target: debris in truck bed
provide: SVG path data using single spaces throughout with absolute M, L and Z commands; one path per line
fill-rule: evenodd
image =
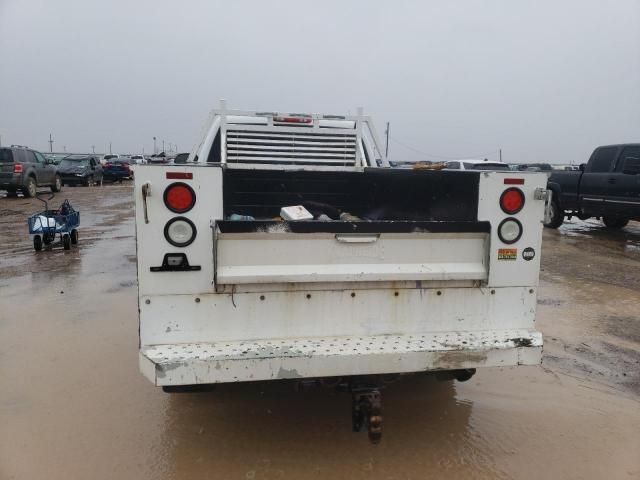
M 292 206 L 282 207 L 280 212 L 280 216 L 285 220 L 293 221 L 310 220 L 314 220 L 314 215 L 311 214 L 306 208 L 301 205 Z
M 228 217 L 228 220 L 235 221 L 253 221 L 256 219 L 252 216 L 248 215 L 243 215 L 235 214 L 236 213 L 232 214 Z
M 362 221 L 362 219 L 348 212 L 342 212 L 339 217 L 341 221 Z
M 338 219 L 341 212 L 339 208 L 324 202 L 306 200 L 300 204 L 303 206 L 316 218 L 324 214 L 331 219 Z
M 417 170 L 440 170 L 444 169 L 446 164 L 443 162 L 434 163 L 416 162 L 412 167 L 412 169 Z

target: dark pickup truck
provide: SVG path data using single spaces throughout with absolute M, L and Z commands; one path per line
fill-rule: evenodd
M 596 148 L 587 163 L 580 166 L 580 171 L 563 171 L 551 174 L 548 181 L 548 187 L 552 192 L 552 199 L 545 225 L 551 228 L 558 228 L 563 222 L 565 217 L 575 216 L 583 220 L 593 217 L 602 218 L 603 223 L 610 228 L 622 228 L 631 220 L 640 220 L 640 143 L 603 146 Z

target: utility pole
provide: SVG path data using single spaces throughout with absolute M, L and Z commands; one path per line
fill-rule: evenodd
M 54 143 L 52 138 L 52 134 L 50 132 L 50 137 L 48 142 L 50 145 L 50 153 L 52 153 L 53 149 L 53 143 Z
M 502 162 L 502 149 L 499 149 L 499 161 Z
M 91 146 L 93 153 L 94 155 L 95 153 L 95 145 L 93 145 Z
M 155 135 L 153 138 L 154 144 L 154 155 L 157 154 L 156 139 Z
M 165 150 L 165 142 L 166 141 L 162 140 L 162 152 L 166 151 Z
M 113 143 L 109 142 L 109 153 L 112 154 L 112 144 Z
M 386 140 L 385 153 L 385 157 L 388 157 L 389 139 L 390 122 L 387 122 L 386 125 Z

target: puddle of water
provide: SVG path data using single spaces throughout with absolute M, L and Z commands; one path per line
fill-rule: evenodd
M 560 234 L 568 237 L 587 238 L 596 238 L 606 240 L 614 240 L 623 242 L 632 248 L 640 248 L 640 223 L 636 222 L 631 222 L 625 227 L 619 230 L 606 228 L 602 222 L 594 219 L 589 219 L 584 221 L 574 218 L 571 220 L 566 220 L 558 230 Z

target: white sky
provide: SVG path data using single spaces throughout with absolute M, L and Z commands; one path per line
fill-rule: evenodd
M 48 152 L 48 133 L 54 135 L 54 150 L 83 151 L 105 152 L 111 140 L 114 153 L 152 152 L 153 136 L 178 145 L 179 151 L 189 151 L 197 140 L 209 110 L 225 97 L 231 108 L 328 113 L 354 113 L 358 105 L 374 116 L 381 136 L 386 120 L 391 122 L 390 158 L 397 160 L 431 160 L 485 156 L 496 158 L 500 147 L 507 162 L 583 162 L 597 144 L 640 141 L 640 0 L 586 0 L 352 1 L 298 1 L 32 0 L 0 0 L 0 134 L 3 144 L 25 144 Z

